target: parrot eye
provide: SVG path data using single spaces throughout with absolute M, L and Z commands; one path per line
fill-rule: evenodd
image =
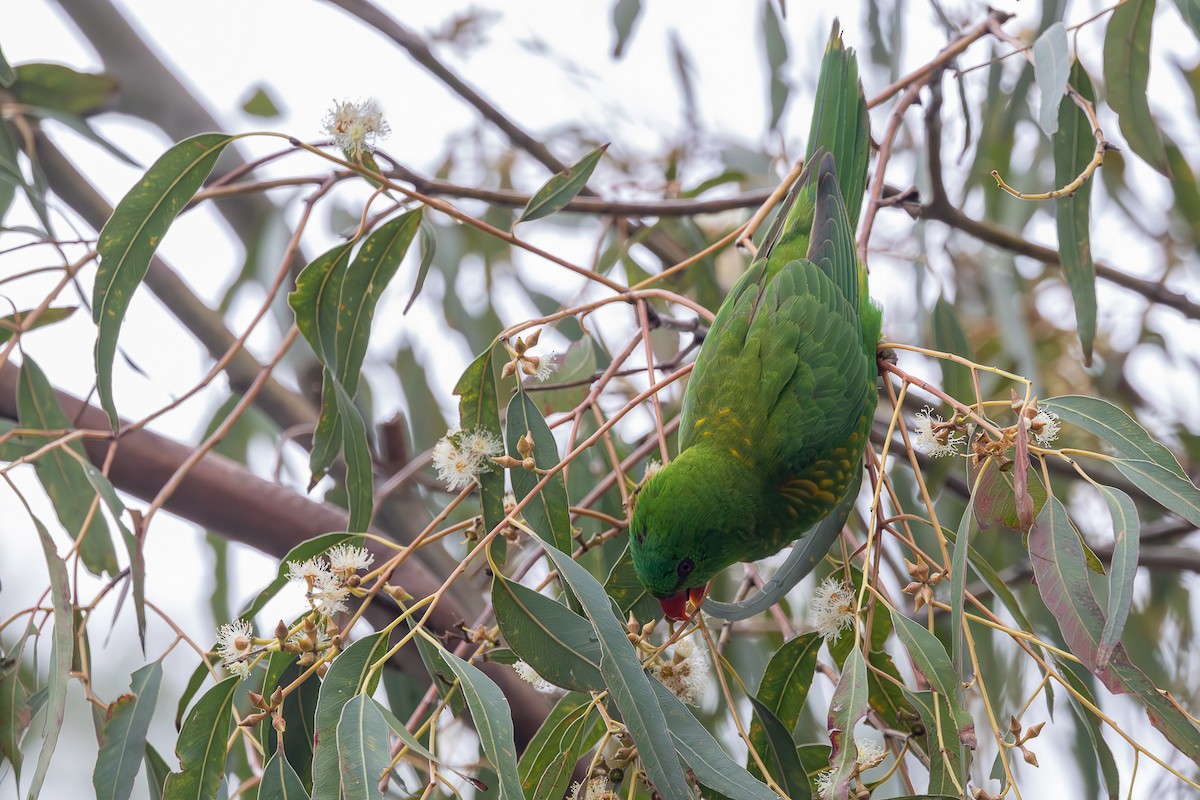
M 685 558 L 680 561 L 677 567 L 677 573 L 680 578 L 685 578 L 691 573 L 694 567 L 693 561 L 689 558 Z

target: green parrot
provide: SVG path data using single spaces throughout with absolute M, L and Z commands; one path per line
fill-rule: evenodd
M 843 49 L 835 28 L 822 68 L 806 170 L 790 193 L 759 255 L 722 304 L 698 354 L 683 400 L 679 433 L 680 455 L 648 478 L 635 494 L 630 521 L 632 562 L 639 580 L 659 601 L 668 617 L 684 619 L 688 597 L 698 603 L 713 577 L 735 562 L 757 560 L 777 552 L 850 500 L 860 484 L 863 455 L 877 401 L 876 351 L 881 332 L 881 314 L 867 294 L 866 272 L 856 257 L 854 232 L 865 185 L 868 131 L 866 109 L 852 51 Z

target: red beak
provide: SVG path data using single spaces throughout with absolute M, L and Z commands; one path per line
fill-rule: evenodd
M 699 608 L 708 591 L 709 584 L 698 587 L 693 587 L 670 597 L 659 599 L 660 604 L 665 614 L 669 619 L 681 621 L 688 619 L 687 608 L 688 600 L 691 600 L 694 607 Z

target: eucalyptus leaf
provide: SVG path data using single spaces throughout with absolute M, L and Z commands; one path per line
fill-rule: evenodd
M 533 221 L 553 214 L 560 210 L 584 189 L 589 178 L 609 145 L 604 144 L 582 157 L 577 163 L 554 176 L 541 187 L 530 199 L 516 222 Z

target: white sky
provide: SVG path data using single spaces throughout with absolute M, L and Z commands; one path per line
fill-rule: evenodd
M 834 14 L 841 15 L 849 44 L 865 51 L 864 3 L 791 1 L 785 26 L 792 55 L 787 74 L 796 86 L 778 137 L 763 135 L 767 113 L 760 4 L 701 1 L 648 3 L 623 61 L 612 62 L 611 2 L 529 1 L 499 6 L 485 44 L 464 59 L 444 47 L 437 54 L 507 114 L 541 138 L 575 127 L 613 142 L 610 158 L 635 162 L 659 153 L 686 133 L 668 37 L 675 32 L 694 64 L 701 125 L 710 134 L 753 151 L 798 155 L 804 143 L 816 64 Z M 378 98 L 393 131 L 383 145 L 390 154 L 426 175 L 433 171 L 459 133 L 472 127 L 476 114 L 389 42 L 330 5 L 293 0 L 215 1 L 200 6 L 159 0 L 127 0 L 119 4 L 230 132 L 268 128 L 315 140 L 332 99 Z M 175 329 L 170 316 L 143 290 L 131 308 L 121 345 L 151 377 L 149 381 L 118 362 L 117 399 L 123 414 L 136 417 L 163 405 L 203 374 L 208 362 L 193 340 Z M 194 527 L 160 514 L 148 542 L 150 595 L 200 641 L 211 637 L 205 564 Z M 241 265 L 242 252 L 215 215 L 203 209 L 178 221 L 161 251 L 205 300 L 216 303 Z M 10 62 L 57 61 L 88 71 L 101 65 L 51 1 L 23 0 L 8 4 L 0 42 Z M 29 350 L 57 385 L 83 395 L 92 385 L 90 314 L 80 312 L 68 323 L 28 337 Z M 88 790 L 94 742 L 74 683 L 72 708 L 46 796 L 67 796 Z M 0 562 L 0 620 L 32 602 L 46 582 L 40 557 L 16 557 L 11 548 Z M 140 174 L 70 133 L 55 135 L 109 198 L 115 202 Z M 128 672 L 142 664 L 123 622 L 107 650 L 98 636 L 91 644 L 105 664 L 96 691 L 109 699 L 125 689 Z M 109 114 L 94 121 L 98 130 L 148 165 L 169 143 L 160 133 Z M 904 70 L 925 62 L 946 40 L 925 3 L 909 2 Z M 221 383 L 154 427 L 178 438 L 195 441 L 222 396 Z M 427 34 L 474 2 L 394 2 L 387 5 L 409 28 Z M 872 294 L 888 304 L 914 304 L 908 264 L 880 259 Z M 1194 63 L 1196 44 L 1173 9 L 1161 9 L 1154 36 L 1171 41 L 1157 54 Z M 251 553 L 237 559 L 235 607 L 273 572 L 273 562 Z M 1135 272 L 1142 264 L 1118 231 L 1099 230 L 1094 248 Z M 240 103 L 261 84 L 283 108 L 283 117 L 267 122 L 242 114 Z M 542 235 L 552 252 L 586 262 L 592 242 L 552 228 Z M 196 661 L 191 654 L 176 652 L 162 693 L 171 705 Z M 1018 35 L 1033 28 L 1041 12 L 1036 3 L 1005 0 L 998 5 L 1019 15 L 1007 28 Z M 1200 409 L 1178 400 L 1200 394 L 1193 371 L 1191 390 L 1162 399 L 1195 430 L 1200 428 Z M 434 390 L 446 399 L 461 366 L 458 354 L 436 366 Z M 1151 92 L 1157 109 L 1169 115 L 1182 87 L 1168 76 L 1166 98 Z M 312 254 L 335 240 L 327 225 L 319 224 L 305 242 Z M 1169 335 L 1194 336 L 1195 327 L 1166 314 L 1158 322 Z M 960 19 L 979 19 L 984 6 L 960 1 L 943 4 Z M 1102 318 L 1119 328 L 1122 314 L 1106 302 L 1118 295 L 1101 288 Z M 13 301 L 25 308 L 49 283 L 30 281 Z M 170 640 L 162 625 L 152 623 L 148 651 L 154 654 Z M 174 739 L 168 723 L 150 738 L 168 756 Z M 1194 130 L 1174 131 L 1193 159 L 1200 156 Z M 863 79 L 869 97 L 885 84 L 887 76 L 868 71 Z M 897 162 L 892 182 L 907 186 L 915 165 Z M 19 510 L 11 496 L 0 496 L 0 515 L 11 520 Z M 881 219 L 878 235 L 885 240 L 908 227 Z M 252 340 L 258 353 L 271 352 L 278 339 L 269 334 Z M 547 176 L 530 166 L 522 188 L 532 190 Z M 398 295 L 407 295 L 412 264 L 396 278 Z M 568 163 L 582 154 L 560 143 L 551 146 Z M 31 532 L 20 530 L 22 553 L 36 552 Z M 1090 16 L 1091 2 L 1068 13 L 1068 23 Z M 606 194 L 632 193 L 627 186 L 605 186 L 603 170 L 597 176 Z M 709 163 L 692 164 L 691 180 L 707 177 Z M 268 152 L 274 143 L 250 143 L 247 152 Z M 30 266 L 10 259 L 0 275 Z M 288 161 L 274 174 L 292 174 L 300 162 Z M 1121 139 L 1113 120 L 1106 121 L 1110 139 Z M 876 112 L 872 129 L 879 136 L 884 117 Z M 1145 180 L 1146 169 L 1132 163 L 1130 169 Z M 426 294 L 439 292 L 432 277 Z M 983 58 L 977 49 L 965 63 Z M 1041 241 L 1053 242 L 1052 227 Z

